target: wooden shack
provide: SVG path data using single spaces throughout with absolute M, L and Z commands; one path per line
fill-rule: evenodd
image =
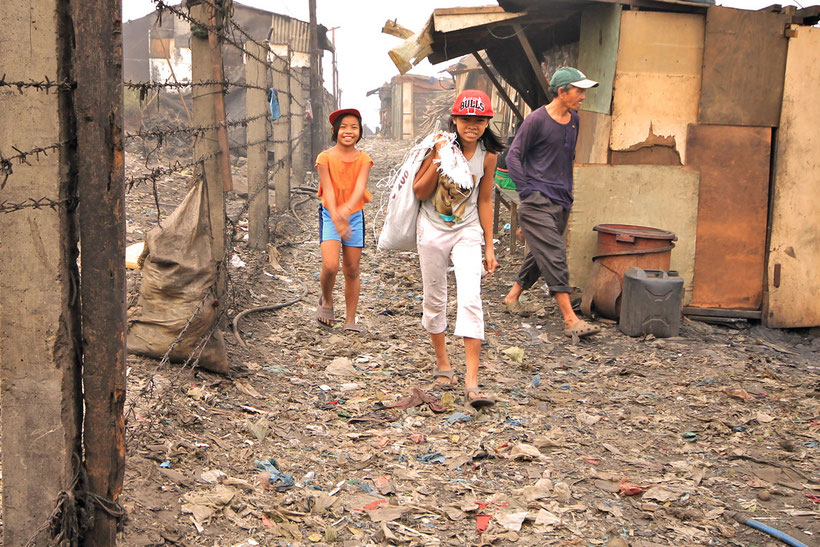
M 606 223 L 641 224 L 673 231 L 679 236 L 671 264 L 686 280 L 685 312 L 693 315 L 756 318 L 773 327 L 820 326 L 820 243 L 820 156 L 815 149 L 820 136 L 820 103 L 815 99 L 820 82 L 820 29 L 815 28 L 820 8 L 771 7 L 756 12 L 715 6 L 712 1 L 660 0 L 499 0 L 500 7 L 436 9 L 425 28 L 397 49 L 436 62 L 484 50 L 498 73 L 534 110 L 547 101 L 547 79 L 559 66 L 576 66 L 601 85 L 588 93 L 581 112 L 581 132 L 576 152 L 575 201 L 567 233 L 568 255 L 573 285 L 584 287 L 597 241 L 593 226 Z

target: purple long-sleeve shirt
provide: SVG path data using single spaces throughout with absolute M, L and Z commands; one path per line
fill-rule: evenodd
M 551 117 L 543 106 L 529 115 L 523 121 L 507 154 L 507 166 L 511 177 L 515 183 L 519 195 L 522 199 L 535 191 L 539 191 L 552 201 L 561 205 L 566 211 L 571 208 L 573 200 L 573 163 L 579 125 L 579 116 L 577 112 L 570 110 L 570 121 L 566 124 L 560 124 Z

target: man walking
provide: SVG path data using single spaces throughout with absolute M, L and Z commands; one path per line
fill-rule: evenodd
M 507 156 L 507 164 L 511 178 L 515 181 L 520 200 L 519 222 L 530 249 L 511 289 L 504 299 L 505 306 L 512 312 L 520 310 L 519 298 L 522 292 L 532 286 L 539 277 L 543 276 L 563 315 L 565 335 L 578 338 L 598 333 L 600 329 L 577 317 L 570 303 L 569 273 L 566 261 L 566 247 L 562 237 L 573 201 L 573 163 L 579 126 L 578 109 L 584 100 L 587 89 L 598 85 L 576 68 L 564 67 L 557 69 L 550 81 L 550 89 L 554 96 L 550 103 L 529 114 L 518 130 Z

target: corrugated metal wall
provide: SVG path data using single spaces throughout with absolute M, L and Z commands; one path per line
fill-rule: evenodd
M 270 39 L 270 43 L 275 44 L 288 44 L 292 51 L 307 53 L 309 50 L 309 24 L 295 19 L 277 14 L 273 14 L 272 21 L 272 31 Z

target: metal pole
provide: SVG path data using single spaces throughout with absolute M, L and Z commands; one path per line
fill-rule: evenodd
M 90 492 L 109 502 L 116 502 L 122 490 L 125 465 L 124 419 L 123 410 L 125 398 L 125 340 L 126 318 L 124 172 L 122 113 L 122 34 L 119 3 L 105 0 L 87 0 L 73 4 L 76 45 L 74 59 L 77 88 L 74 94 L 77 129 L 77 175 L 79 195 L 79 225 L 81 248 L 81 281 L 80 285 L 83 351 L 83 382 L 85 397 L 85 417 L 83 425 L 85 462 Z M 83 545 L 110 546 L 116 543 L 118 517 L 95 503 L 93 528 L 85 534 Z
M 249 235 L 248 245 L 251 249 L 264 250 L 269 242 L 269 205 L 267 155 L 267 142 L 263 143 L 248 147 L 247 153 L 248 207 Z M 264 89 L 250 89 L 246 89 L 246 117 L 251 118 L 261 115 L 265 117 L 248 122 L 246 136 L 246 143 L 265 141 L 269 138 L 268 129 L 268 106 Z M 268 87 L 267 76 L 267 66 L 250 56 L 246 56 L 245 67 L 245 81 L 249 84 L 264 88 Z M 263 46 L 250 41 L 246 43 L 247 50 L 259 59 L 265 59 L 269 50 L 267 43 Z

